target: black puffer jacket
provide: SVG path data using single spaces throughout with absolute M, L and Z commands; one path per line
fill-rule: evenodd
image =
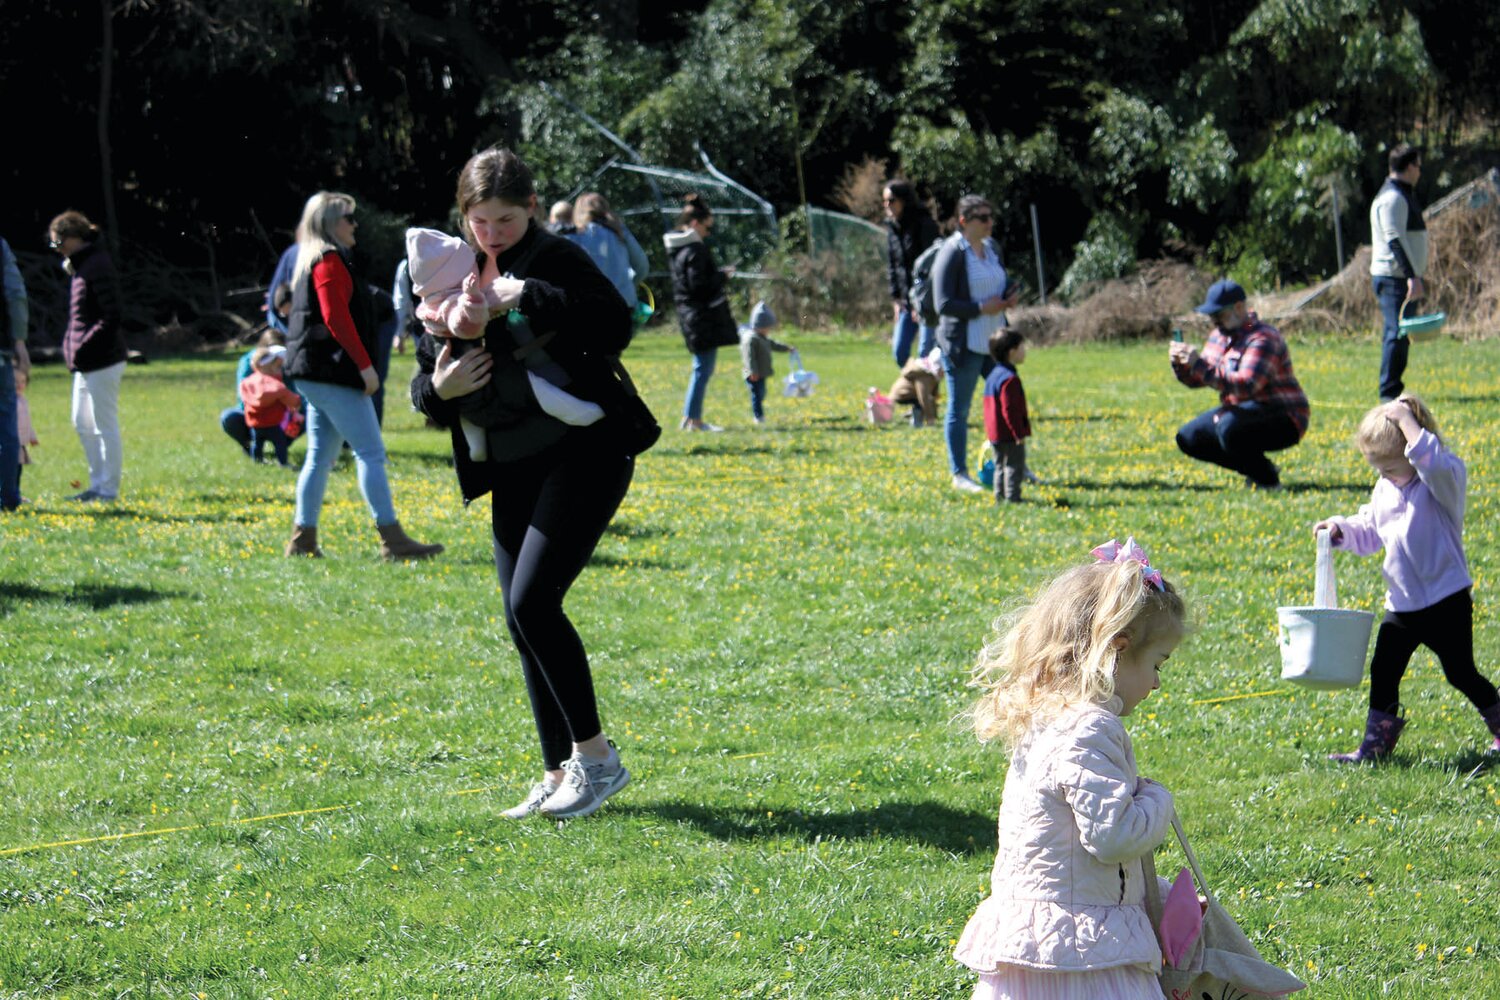
M 501 274 L 509 273 L 516 262 L 525 258 L 524 285 L 519 308 L 537 335 L 553 334 L 545 351 L 573 380 L 566 390 L 581 399 L 598 402 L 607 398 L 615 379 L 610 359 L 621 354 L 635 333 L 630 311 L 615 289 L 582 248 L 534 223 L 518 244 L 495 259 Z M 452 431 L 455 464 L 465 504 L 483 495 L 504 481 L 504 463 L 540 453 L 560 441 L 570 428 L 542 411 L 529 385 L 524 365 L 513 356 L 516 348 L 503 315 L 489 322 L 481 343 L 493 358 L 492 382 L 514 415 L 502 428 L 487 428 L 491 455 L 486 462 L 472 462 L 459 423 L 459 401 L 439 398 L 431 382 L 439 346 L 431 336 L 420 337 L 417 350 L 418 370 L 409 388 L 414 407 Z
M 939 238 L 939 229 L 936 223 L 926 211 L 920 208 L 912 208 L 904 213 L 900 220 L 888 220 L 886 224 L 888 233 L 888 278 L 891 298 L 906 305 L 911 284 L 912 269 L 916 258 Z
M 694 232 L 676 231 L 665 234 L 664 241 L 669 255 L 675 305 L 681 330 L 688 350 L 695 354 L 718 347 L 739 345 L 738 329 L 729 306 L 725 290 L 726 276 L 718 267 L 710 250 Z

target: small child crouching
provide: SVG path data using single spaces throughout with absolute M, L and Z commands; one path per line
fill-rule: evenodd
M 794 348 L 770 338 L 769 331 L 777 325 L 777 319 L 765 302 L 761 301 L 754 306 L 748 324 L 739 327 L 740 346 L 744 377 L 749 390 L 753 419 L 756 424 L 764 424 L 764 402 L 767 384 L 774 374 L 772 352 L 790 352 Z
M 1025 393 L 1015 368 L 1024 360 L 1026 353 L 1023 335 L 1013 328 L 1004 327 L 992 334 L 989 342 L 991 356 L 996 363 L 985 383 L 984 396 L 984 420 L 987 436 L 995 457 L 994 491 L 997 503 L 1021 501 L 1021 483 L 1026 476 L 1026 452 L 1024 439 L 1031 435 Z
M 250 434 L 251 458 L 262 462 L 265 444 L 272 444 L 277 463 L 284 468 L 291 468 L 288 455 L 290 438 L 281 425 L 288 412 L 301 412 L 302 398 L 281 380 L 286 348 L 280 345 L 257 347 L 251 357 L 251 374 L 240 382 L 238 389 L 244 408 L 245 422 Z

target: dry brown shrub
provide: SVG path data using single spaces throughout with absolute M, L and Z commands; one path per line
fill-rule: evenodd
M 1200 301 L 1210 280 L 1187 264 L 1175 261 L 1160 260 L 1144 262 L 1133 276 L 1096 284 L 1086 298 L 1071 308 L 1056 306 L 1034 307 L 1013 310 L 1008 318 L 1015 325 L 1022 326 L 1028 336 L 1036 341 L 1074 343 L 1113 340 L 1167 337 L 1173 327 L 1184 327 L 1194 322 L 1193 306 Z
M 833 190 L 831 200 L 849 214 L 879 224 L 885 219 L 882 197 L 887 176 L 887 160 L 867 155 L 860 163 L 848 165 Z
M 844 253 L 834 250 L 823 251 L 813 257 L 801 253 L 780 255 L 769 262 L 766 270 L 775 276 L 763 293 L 771 308 L 783 322 L 801 329 L 817 329 L 877 326 L 890 317 L 890 308 L 884 263 L 870 261 L 867 255 L 850 250 Z

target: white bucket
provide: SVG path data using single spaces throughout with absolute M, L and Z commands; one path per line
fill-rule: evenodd
M 1282 607 L 1277 609 L 1283 680 L 1314 689 L 1333 689 L 1359 686 L 1363 677 L 1367 650 L 1375 616 L 1369 611 L 1321 607 Z

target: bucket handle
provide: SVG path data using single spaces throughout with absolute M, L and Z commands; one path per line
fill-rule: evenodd
M 1314 608 L 1338 608 L 1338 603 L 1333 561 L 1331 531 L 1325 528 L 1317 532 Z

